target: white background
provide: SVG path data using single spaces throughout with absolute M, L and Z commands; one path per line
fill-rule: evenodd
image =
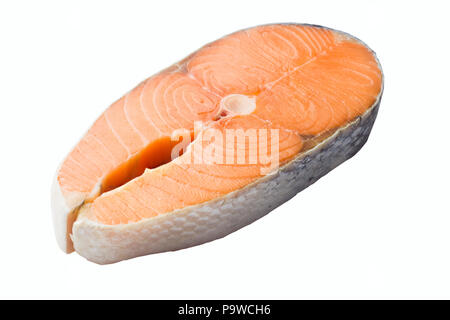
M 0 209 L 0 298 L 307 298 L 450 298 L 449 125 L 450 121 L 449 84 L 450 25 L 444 1 L 306 1 L 163 1 L 7 1 L 0 3 L 0 136 L 1 142 Z M 143 257 L 105 266 L 96 265 L 75 254 L 65 255 L 59 250 L 54 239 L 50 208 L 50 186 L 56 167 L 94 120 L 108 105 L 145 78 L 177 61 L 206 43 L 236 30 L 269 22 L 302 22 L 324 25 L 351 33 L 364 41 L 377 52 L 385 73 L 385 91 L 377 121 L 368 142 L 358 154 L 288 202 L 257 222 L 223 239 L 191 249 Z

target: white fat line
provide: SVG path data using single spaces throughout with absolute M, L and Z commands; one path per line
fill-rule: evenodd
M 148 140 L 133 123 L 129 116 L 128 110 L 127 106 L 128 98 L 131 92 L 127 93 L 124 100 L 123 110 L 127 121 L 140 138 L 144 145 L 148 144 Z
M 108 108 L 105 113 L 105 119 L 109 127 L 113 134 L 122 146 L 127 152 L 127 156 L 130 156 L 131 154 L 130 150 L 128 148 L 122 140 L 118 134 L 114 129 L 111 124 L 108 117 Z

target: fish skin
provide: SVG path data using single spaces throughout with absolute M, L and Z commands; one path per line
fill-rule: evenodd
M 341 163 L 353 156 L 365 143 L 375 120 L 382 94 L 384 78 L 380 64 L 377 60 L 382 79 L 382 87 L 375 103 L 362 115 L 337 131 L 317 146 L 298 156 L 273 174 L 262 178 L 242 188 L 219 198 L 164 214 L 127 225 L 105 225 L 85 218 L 85 212 L 89 209 L 89 205 L 83 205 L 73 226 L 71 237 L 75 250 L 87 259 L 100 264 L 106 264 L 152 253 L 177 250 L 211 241 L 225 236 L 260 218 L 314 182 Z M 286 23 L 286 25 L 314 26 L 331 30 L 362 44 L 376 57 L 375 53 L 360 40 L 343 32 L 316 25 Z M 68 243 L 65 250 L 63 242 L 59 241 L 62 249 L 68 253 L 72 247 Z M 64 209 L 70 216 L 75 208 L 66 205 Z M 283 192 L 274 193 L 269 190 L 280 190 L 282 186 Z
M 270 174 L 243 188 L 211 201 L 185 208 L 127 225 L 106 225 L 84 218 L 82 211 L 74 224 L 72 237 L 76 251 L 88 260 L 100 264 L 109 264 L 144 255 L 178 250 L 198 245 L 221 238 L 257 220 L 288 200 L 358 152 L 366 142 L 376 118 L 382 95 L 381 91 L 376 102 L 363 115 L 344 127 L 337 130 L 334 134 L 312 149 L 299 155 L 281 168 L 274 174 Z

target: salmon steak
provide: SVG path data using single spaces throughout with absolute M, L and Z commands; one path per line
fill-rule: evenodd
M 58 167 L 52 186 L 52 213 L 57 243 L 66 254 L 75 251 L 90 261 L 106 264 L 149 254 L 183 249 L 223 237 L 255 221 L 286 201 L 355 154 L 366 142 L 376 117 L 383 89 L 383 74 L 375 53 L 362 42 L 349 34 L 319 26 L 298 24 L 275 24 L 255 27 L 236 32 L 206 45 L 179 62 L 143 81 L 104 111 Z

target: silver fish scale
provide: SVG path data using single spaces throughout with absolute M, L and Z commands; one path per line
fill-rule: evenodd
M 378 100 L 363 116 L 338 131 L 319 145 L 289 162 L 274 174 L 266 176 L 249 185 L 222 198 L 147 219 L 126 226 L 122 225 L 106 226 L 81 217 L 74 224 L 72 237 L 75 249 L 78 253 L 91 261 L 102 264 L 112 263 L 138 256 L 167 251 L 177 250 L 197 245 L 223 237 L 249 224 L 265 215 L 316 181 L 337 166 L 357 153 L 367 140 L 376 117 L 381 97 L 381 92 Z

